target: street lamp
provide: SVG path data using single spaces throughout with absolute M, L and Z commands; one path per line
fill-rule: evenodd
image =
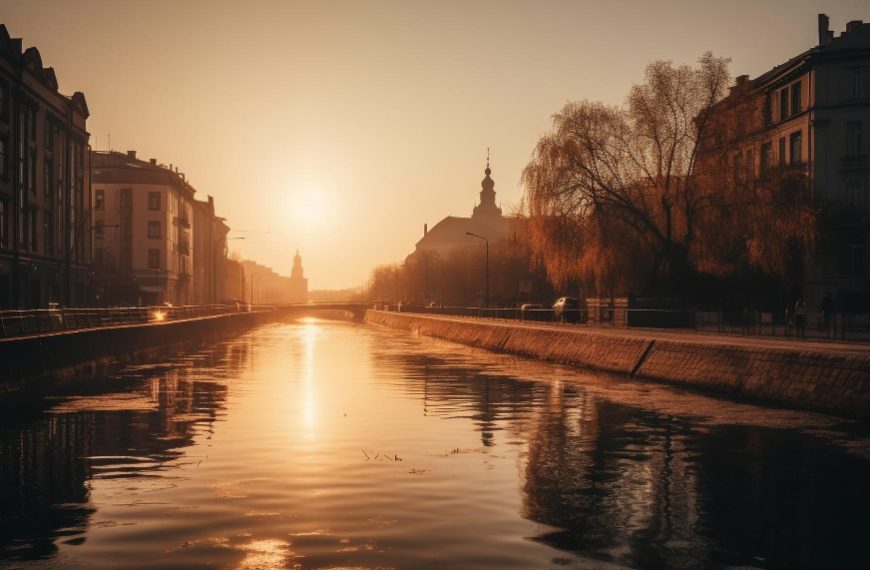
M 467 235 L 483 240 L 485 244 L 486 258 L 486 278 L 485 301 L 484 305 L 488 308 L 490 301 L 490 286 L 489 263 L 489 243 L 488 239 L 483 236 L 476 234 L 472 232 L 466 232 Z

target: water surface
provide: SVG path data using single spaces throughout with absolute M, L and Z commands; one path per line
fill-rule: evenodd
M 81 568 L 156 567 L 280 568 L 393 567 L 397 568 L 858 567 L 868 560 L 864 544 L 870 533 L 870 445 L 863 427 L 827 416 L 730 403 L 671 388 L 503 356 L 389 330 L 321 320 L 263 326 L 234 339 L 148 365 L 129 366 L 104 378 L 36 386 L 21 395 L 3 397 L 0 429 L 0 566 Z

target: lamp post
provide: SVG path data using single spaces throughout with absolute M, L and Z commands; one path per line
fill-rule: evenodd
M 490 285 L 489 262 L 489 243 L 488 239 L 483 236 L 476 234 L 472 232 L 466 232 L 467 235 L 480 239 L 485 243 L 486 259 L 486 278 L 485 301 L 484 306 L 488 307 L 490 300 Z

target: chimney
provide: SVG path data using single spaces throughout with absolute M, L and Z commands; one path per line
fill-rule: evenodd
M 847 23 L 846 28 L 847 33 L 857 32 L 859 27 L 863 24 L 863 20 L 854 20 Z
M 821 13 L 823 14 L 818 14 L 818 28 L 819 46 L 824 45 L 829 43 L 833 38 L 833 32 L 829 30 L 830 25 L 828 15 Z
M 127 152 L 127 156 L 132 159 L 136 159 L 137 158 L 137 154 L 135 150 L 128 150 Z
M 427 235 L 428 231 L 428 224 L 424 223 L 424 238 Z
M 155 165 L 155 167 L 157 163 L 157 159 L 155 158 L 151 158 L 149 161 L 151 165 Z

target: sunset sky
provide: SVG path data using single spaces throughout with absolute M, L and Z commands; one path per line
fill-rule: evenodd
M 424 222 L 431 226 L 447 215 L 469 216 L 477 199 L 489 146 L 498 200 L 507 211 L 521 199 L 520 174 L 539 136 L 548 130 L 551 116 L 569 100 L 592 99 L 619 104 L 633 82 L 641 81 L 645 65 L 656 58 L 691 64 L 706 50 L 732 58 L 731 73 L 755 76 L 817 44 L 816 13 L 827 12 L 838 35 L 852 19 L 870 20 L 868 0 L 826 2 L 795 0 L 710 2 L 663 0 L 655 2 L 363 1 L 46 1 L 0 0 L 0 20 L 12 35 L 39 49 L 44 64 L 55 68 L 62 93 L 84 92 L 92 114 L 88 123 L 93 148 L 115 150 L 137 150 L 141 158 L 179 165 L 202 199 L 212 194 L 219 212 L 235 230 L 257 230 L 271 233 L 232 233 L 231 249 L 289 275 L 294 248 L 300 247 L 311 289 L 361 286 L 375 264 L 403 261 L 421 235 Z

